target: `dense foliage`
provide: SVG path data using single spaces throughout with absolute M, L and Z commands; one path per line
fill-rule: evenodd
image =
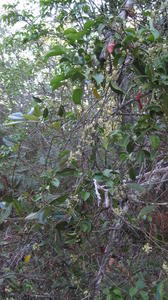
M 168 201 L 168 158 L 167 154 L 168 140 L 167 132 L 168 126 L 168 1 L 119 1 L 114 1 L 70 0 L 32 0 L 27 3 L 23 1 L 5 5 L 1 12 L 0 35 L 0 70 L 1 74 L 0 93 L 0 200 L 1 252 L 0 299 L 104 299 L 108 300 L 141 299 L 168 299 L 168 261 L 167 256 L 168 246 Z

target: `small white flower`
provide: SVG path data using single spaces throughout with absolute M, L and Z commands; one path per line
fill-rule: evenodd
M 148 253 L 152 252 L 152 246 L 148 243 L 146 243 L 143 247 L 142 249 L 145 253 L 150 254 Z

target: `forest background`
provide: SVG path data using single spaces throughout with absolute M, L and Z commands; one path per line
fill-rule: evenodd
M 168 299 L 168 204 L 167 200 L 168 190 L 168 134 L 168 1 L 129 1 L 56 0 L 6 1 L 0 11 L 0 184 L 0 299 L 92 299 L 96 300 L 151 299 Z

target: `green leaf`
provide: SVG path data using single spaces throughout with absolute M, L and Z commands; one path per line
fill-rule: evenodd
M 113 288 L 113 293 L 118 296 L 122 297 L 122 294 L 120 289 L 116 288 L 114 290 Z
M 94 75 L 93 76 L 93 77 L 95 80 L 98 86 L 100 84 L 104 81 L 104 75 L 102 73 L 98 73 Z
M 5 126 L 10 126 L 14 125 L 21 124 L 25 121 L 23 120 L 21 121 L 17 121 L 6 123 L 5 122 Z
M 88 224 L 84 222 L 81 224 L 81 229 L 83 232 L 87 232 L 88 230 Z
M 160 36 L 159 32 L 157 31 L 159 30 L 154 29 L 152 30 L 151 31 L 151 32 L 154 38 L 154 41 L 158 39 Z
M 12 211 L 12 204 L 9 204 L 5 209 L 1 210 L 0 217 L 0 224 L 2 224 L 10 215 Z
M 76 29 L 72 28 L 69 28 L 64 31 L 64 35 L 67 35 L 73 33 L 77 33 Z
M 64 32 L 64 36 L 70 41 L 70 43 L 74 44 L 75 41 L 80 41 L 83 37 L 85 33 L 85 31 L 77 31 L 73 28 L 68 28 L 70 29 L 66 29 Z
M 63 85 L 65 83 L 63 82 L 65 79 L 64 75 L 60 74 L 62 75 L 58 75 L 54 76 L 50 82 L 52 89 L 53 90 L 57 89 Z
M 153 18 L 149 19 L 149 24 L 150 30 L 153 30 L 154 28 L 153 23 L 153 19 L 151 19 Z
M 83 94 L 83 89 L 81 88 L 75 88 L 77 89 L 73 90 L 72 98 L 73 102 L 77 105 L 81 105 L 81 101 Z
M 147 206 L 142 208 L 138 216 L 138 218 L 145 218 L 143 217 L 148 215 L 155 210 L 155 207 L 153 205 L 149 205 Z
M 81 194 L 82 199 L 85 201 L 87 201 L 90 196 L 90 193 L 88 192 L 82 191 Z
M 105 221 L 102 227 L 103 231 L 104 231 L 109 223 L 109 221 Z
M 69 156 L 70 152 L 71 151 L 66 149 L 62 151 L 59 153 L 59 159 L 60 159 L 66 156 Z
M 24 219 L 29 220 L 38 220 L 39 222 L 39 223 L 43 224 L 45 219 L 47 219 L 45 218 L 51 214 L 51 212 L 50 208 L 46 207 L 47 208 L 41 209 L 39 211 L 32 213 L 31 213 Z
M 59 210 L 55 210 L 55 212 L 53 214 L 53 219 L 58 222 L 61 221 L 68 221 L 67 216 L 65 212 L 66 211 Z
M 83 232 L 87 232 L 91 231 L 91 225 L 90 221 L 83 221 L 81 224 L 81 229 Z
M 166 115 L 168 115 L 168 96 L 166 95 L 164 95 L 163 98 L 163 110 Z
M 24 120 L 33 121 L 34 121 L 38 122 L 39 120 L 39 118 L 37 116 L 25 114 L 23 115 L 24 119 Z
M 59 121 L 57 121 L 53 123 L 52 123 L 50 127 L 56 130 L 59 130 L 61 127 L 61 121 L 57 120 Z
M 57 188 L 58 186 L 59 188 L 60 182 L 57 178 L 56 178 L 52 180 L 51 184 L 55 187 Z
M 163 282 L 161 282 L 157 285 L 156 296 L 156 300 L 163 300 L 163 296 L 164 296 L 163 292 L 163 288 L 164 288 Z
M 68 196 L 68 194 L 64 194 L 66 195 L 63 195 L 51 201 L 50 204 L 55 204 L 53 205 L 57 204 L 55 205 L 62 204 L 67 200 Z
M 130 177 L 130 179 L 135 180 L 136 178 L 136 176 L 135 171 L 133 167 L 130 167 L 128 172 Z
M 144 281 L 144 279 L 139 279 L 136 283 L 136 287 L 139 289 L 143 289 L 147 286 L 146 285 Z
M 153 19 L 150 19 L 149 22 L 150 28 L 150 32 L 151 32 L 153 37 L 153 41 L 157 40 L 160 36 L 160 35 L 158 31 L 158 30 L 155 29 L 153 25 Z
M 95 22 L 94 20 L 88 20 L 84 25 L 84 29 L 85 31 L 90 29 L 94 26 Z
M 149 300 L 149 298 L 148 293 L 144 291 L 140 291 L 140 293 L 142 300 Z
M 59 110 L 58 108 L 58 113 L 57 113 L 61 118 L 65 113 L 65 109 L 63 105 L 60 105 Z
M 38 104 L 35 104 L 34 107 L 33 115 L 37 117 L 40 117 L 41 115 L 41 113 L 40 108 Z
M 110 290 L 107 288 L 103 288 L 103 294 L 105 295 L 109 295 L 110 294 Z
M 126 32 L 133 35 L 136 35 L 136 32 L 134 28 L 130 27 L 129 27 L 125 29 Z
M 60 45 L 55 45 L 45 56 L 44 58 L 46 62 L 47 61 L 49 57 L 61 55 L 66 53 L 66 51 L 64 47 Z
M 110 86 L 113 91 L 118 94 L 123 94 L 123 92 L 118 86 L 115 82 L 110 81 Z
M 127 152 L 124 152 L 120 153 L 120 160 L 122 161 L 126 161 L 128 158 L 129 157 Z
M 105 27 L 105 24 L 100 23 L 97 30 L 99 35 L 102 35 L 103 31 Z
M 136 42 L 138 39 L 138 37 L 131 33 L 127 33 L 127 36 L 123 39 L 122 44 L 126 45 L 126 47 L 129 43 L 130 45 L 130 42 Z
M 138 290 L 136 287 L 132 287 L 131 289 L 130 287 L 129 294 L 132 298 L 133 297 L 137 294 Z
M 133 152 L 135 145 L 134 141 L 132 139 L 127 145 L 127 149 L 128 153 L 129 153 Z
M 20 202 L 16 199 L 12 201 L 13 206 L 16 210 L 19 215 L 21 216 L 22 214 L 22 206 Z
M 42 103 L 44 101 L 38 97 L 37 97 L 33 95 L 34 96 L 32 96 L 34 101 L 38 103 Z
M 42 208 L 44 209 L 42 210 L 40 215 L 39 217 L 39 221 L 42 225 L 44 223 L 45 219 L 47 219 L 48 216 L 51 216 L 52 212 L 50 207 L 44 207 L 46 208 Z
M 160 140 L 159 136 L 155 135 L 151 135 L 153 136 L 150 136 L 150 142 L 151 146 L 155 149 L 159 149 L 158 148 L 160 144 Z
M 140 150 L 137 152 L 136 159 L 138 162 L 141 167 L 142 162 L 143 163 L 145 156 L 145 154 L 143 150 Z
M 39 219 L 40 213 L 41 215 L 42 210 L 38 210 L 40 211 L 30 213 L 28 216 L 27 215 L 25 219 L 28 220 L 35 220 Z
M 122 138 L 122 140 L 121 138 L 119 145 L 120 143 L 120 146 L 125 148 L 128 144 L 130 139 L 129 135 L 125 134 L 124 134 Z
M 84 74 L 83 76 L 83 71 L 81 67 L 75 67 L 77 68 L 72 68 L 68 71 L 66 75 L 66 79 L 70 78 L 72 81 L 79 81 L 83 82 L 83 81 L 85 78 Z
M 140 192 L 144 192 L 145 190 L 145 188 L 139 184 L 137 183 L 131 183 L 127 184 L 128 187 L 132 189 Z
M 47 106 L 43 111 L 43 117 L 45 120 L 48 116 L 49 112 Z
M 108 187 L 112 189 L 114 186 L 114 182 L 112 180 L 108 180 L 106 183 L 107 187 Z
M 76 170 L 72 168 L 66 168 L 62 170 L 57 172 L 57 174 L 64 177 L 65 176 L 75 176 Z
M 104 176 L 109 178 L 111 175 L 112 170 L 110 169 L 105 169 L 103 172 L 103 174 Z

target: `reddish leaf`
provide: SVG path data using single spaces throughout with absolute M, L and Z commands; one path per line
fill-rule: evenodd
M 109 54 L 113 53 L 115 45 L 115 41 L 113 40 L 109 42 L 107 46 L 107 50 Z
M 105 252 L 105 247 L 103 246 L 100 247 L 100 251 L 103 255 Z
M 141 92 L 139 92 L 136 97 L 136 99 L 139 105 L 139 108 L 142 109 L 143 107 L 141 100 Z

